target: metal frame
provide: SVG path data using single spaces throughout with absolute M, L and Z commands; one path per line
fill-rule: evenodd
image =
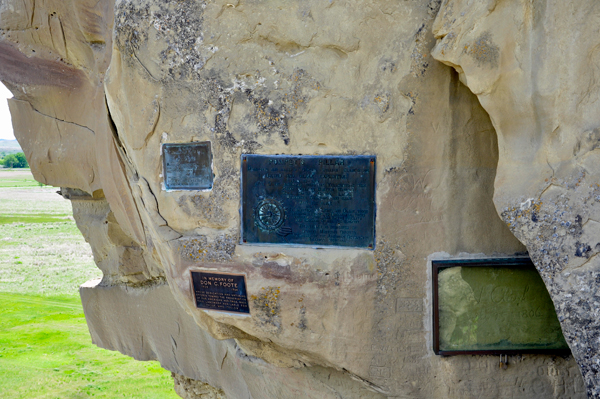
M 514 257 L 510 258 L 468 259 L 456 259 L 432 260 L 432 293 L 433 315 L 433 349 L 436 355 L 446 356 L 459 355 L 506 355 L 529 354 L 548 354 L 565 356 L 571 354 L 570 349 L 527 349 L 505 350 L 458 350 L 448 351 L 440 350 L 439 345 L 439 319 L 438 284 L 438 274 L 441 269 L 453 267 L 495 267 L 512 268 L 535 267 L 530 258 L 526 257 Z

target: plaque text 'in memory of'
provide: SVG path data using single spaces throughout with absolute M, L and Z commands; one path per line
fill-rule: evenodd
M 373 248 L 375 233 L 375 156 L 299 156 L 277 155 L 243 155 L 241 175 L 242 183 L 242 243 L 261 243 Z
M 195 142 L 191 143 L 170 143 L 162 144 L 165 188 L 172 190 L 198 190 L 211 189 L 213 184 L 212 161 L 210 142 Z
M 240 274 L 218 273 L 209 272 L 191 271 L 191 275 L 196 303 L 196 308 L 238 313 L 250 313 L 249 308 L 245 280 L 245 276 Z

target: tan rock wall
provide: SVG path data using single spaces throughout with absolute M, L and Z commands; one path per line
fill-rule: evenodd
M 552 296 L 566 338 L 583 373 L 590 397 L 600 397 L 599 376 L 599 321 L 594 307 L 598 300 L 596 293 L 600 265 L 596 256 L 600 249 L 598 229 L 598 156 L 596 152 L 600 110 L 597 78 L 600 58 L 597 27 L 600 16 L 600 5 L 593 1 L 564 2 L 556 1 L 486 1 L 473 4 L 465 1 L 445 1 L 433 27 L 438 41 L 433 53 L 434 57 L 458 70 L 462 81 L 475 93 L 490 116 L 498 135 L 500 157 L 495 185 L 494 201 L 498 211 L 511 230 L 527 247 Z
M 341 371 L 329 368 L 316 367 L 282 368 L 269 364 L 258 358 L 246 355 L 234 340 L 216 340 L 198 326 L 190 316 L 174 300 L 168 285 L 160 284 L 135 288 L 120 286 L 100 286 L 98 281 L 91 281 L 81 287 L 80 291 L 92 339 L 95 344 L 108 349 L 121 351 L 139 360 L 159 360 L 163 366 L 174 373 L 176 391 L 184 398 L 251 398 L 272 399 L 296 396 L 313 399 L 324 399 L 344 397 L 352 397 L 368 399 L 378 399 L 386 396 L 368 390 L 364 384 Z M 117 330 L 114 325 L 121 325 Z
M 504 149 L 487 114 L 451 68 L 434 61 L 429 52 L 436 42 L 431 31 L 439 4 L 434 1 L 193 1 L 169 2 L 126 0 L 93 2 L 47 2 L 38 4 L 9 2 L 0 5 L 1 45 L 9 49 L 0 58 L 2 65 L 11 66 L 0 77 L 16 95 L 12 105 L 16 131 L 38 180 L 83 192 L 72 198 L 76 220 L 105 276 L 102 283 L 82 287 L 81 294 L 93 341 L 99 346 L 120 351 L 141 360 L 155 359 L 178 375 L 207 383 L 231 398 L 253 397 L 526 398 L 584 398 L 581 377 L 572 358 L 527 355 L 511 358 L 508 370 L 499 370 L 496 356 L 438 358 L 431 349 L 431 259 L 435 257 L 512 254 L 525 250 L 497 215 L 492 199 L 499 155 Z M 364 154 L 377 156 L 376 195 L 376 246 L 374 250 L 244 245 L 240 243 L 240 156 L 244 154 Z M 214 187 L 209 191 L 170 191 L 164 189 L 161 144 L 210 140 L 213 155 Z M 192 298 L 190 270 L 199 268 L 246 274 L 251 314 L 250 318 L 196 309 Z M 57 41 L 55 18 L 61 22 L 65 40 Z M 407 300 L 421 305 L 408 313 L 402 303 Z M 38 70 L 53 78 L 40 81 Z

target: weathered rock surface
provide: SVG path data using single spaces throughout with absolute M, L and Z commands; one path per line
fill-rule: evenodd
M 213 387 L 208 384 L 179 375 L 175 373 L 172 373 L 175 384 L 175 389 L 178 395 L 185 399 L 194 399 L 199 397 L 205 399 L 222 399 L 226 398 L 224 392 Z
M 469 87 L 489 114 L 498 135 L 499 157 L 494 196 L 496 208 L 513 233 L 525 244 L 552 296 L 565 336 L 582 371 L 590 397 L 600 397 L 600 324 L 597 289 L 600 276 L 599 246 L 600 194 L 600 157 L 597 151 L 599 137 L 600 115 L 599 88 L 597 78 L 600 66 L 600 36 L 598 32 L 600 5 L 594 1 L 563 2 L 557 1 L 493 1 L 473 2 L 451 0 L 444 2 L 434 25 L 434 33 L 439 40 L 433 53 L 435 58 L 455 68 L 460 73 L 461 81 Z
M 11 106 L 17 135 L 38 181 L 59 186 L 72 199 L 75 217 L 104 275 L 103 281 L 81 287 L 81 296 L 94 343 L 143 360 L 156 359 L 174 374 L 179 395 L 224 395 L 231 398 L 349 397 L 364 398 L 584 398 L 583 382 L 573 359 L 536 355 L 513 357 L 507 370 L 498 370 L 498 359 L 488 356 L 437 357 L 431 349 L 431 259 L 435 257 L 512 254 L 525 250 L 498 216 L 493 204 L 494 178 L 509 185 L 507 167 L 526 166 L 530 159 L 505 160 L 506 139 L 500 134 L 500 166 L 496 134 L 488 115 L 452 69 L 433 60 L 429 52 L 435 43 L 431 28 L 440 3 L 433 1 L 410 2 L 290 0 L 280 2 L 202 1 L 12 1 L 0 3 L 0 78 L 16 94 Z M 240 241 L 240 158 L 243 153 L 278 154 L 365 154 L 377 156 L 377 232 L 375 250 L 243 245 Z M 209 191 L 164 190 L 161 144 L 211 141 L 215 186 Z M 192 268 L 246 274 L 251 317 L 198 310 L 194 305 L 190 277 Z M 528 188 L 541 174 L 523 167 L 519 187 Z M 477 53 L 490 39 L 483 38 L 473 50 L 484 66 L 499 59 Z M 519 188 L 495 193 L 513 201 Z M 516 230 L 518 237 L 531 246 L 530 240 Z
M 315 367 L 279 368 L 258 358 L 246 355 L 234 339 L 217 341 L 198 326 L 190 316 L 176 303 L 167 284 L 161 284 L 136 288 L 127 288 L 123 286 L 101 286 L 97 280 L 83 284 L 80 291 L 93 342 L 101 347 L 126 353 L 138 360 L 159 360 L 163 366 L 174 373 L 176 391 L 184 398 L 221 399 L 226 398 L 255 398 L 274 399 L 299 395 L 304 398 L 318 399 L 351 398 L 380 399 L 386 396 L 371 391 L 362 383 L 337 370 Z M 115 324 L 123 327 L 115 330 Z M 211 381 L 209 385 L 201 381 Z

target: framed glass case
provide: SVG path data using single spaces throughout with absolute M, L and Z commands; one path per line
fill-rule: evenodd
M 432 260 L 433 294 L 433 326 L 434 350 L 436 354 L 445 356 L 463 354 L 503 354 L 544 353 L 568 355 L 570 351 L 563 336 L 553 303 L 539 274 L 529 258 L 509 258 L 440 260 Z

